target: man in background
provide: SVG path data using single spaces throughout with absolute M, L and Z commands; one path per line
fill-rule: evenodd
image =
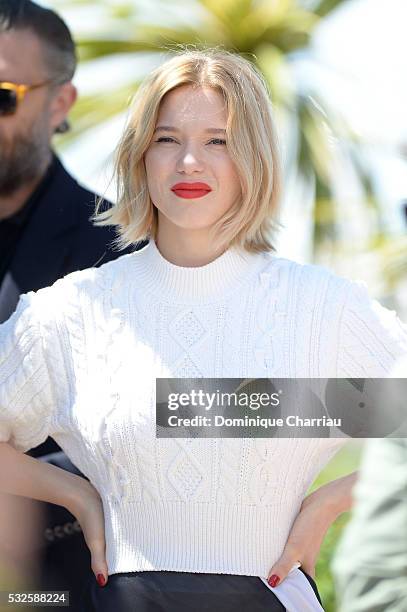
M 67 26 L 57 14 L 28 0 L 0 0 L 0 323 L 6 320 L 15 310 L 20 294 L 39 289 L 52 284 L 59 278 L 73 271 L 99 265 L 123 255 L 124 251 L 114 251 L 110 243 L 115 236 L 111 228 L 95 226 L 88 220 L 95 208 L 96 195 L 78 184 L 66 171 L 52 149 L 52 135 L 68 130 L 67 115 L 77 97 L 77 91 L 71 82 L 76 68 L 75 46 Z M 53 441 L 49 440 L 30 455 L 38 456 L 59 448 Z
M 67 116 L 77 97 L 77 92 L 72 82 L 76 66 L 75 46 L 67 26 L 57 14 L 28 0 L 0 0 L 0 323 L 9 318 L 14 311 L 21 294 L 51 285 L 58 279 L 76 270 L 100 265 L 125 253 L 113 250 L 111 243 L 115 236 L 111 228 L 94 226 L 88 219 L 94 212 L 96 195 L 79 185 L 66 171 L 52 148 L 53 135 L 68 130 Z M 25 566 L 29 558 L 37 559 L 32 569 L 41 576 L 40 588 L 70 590 L 71 600 L 70 610 L 75 610 L 83 579 L 91 575 L 89 553 L 76 520 L 64 508 L 50 504 L 40 504 L 41 508 L 18 497 L 2 504 L 2 534 L 13 527 L 7 516 L 20 517 L 17 536 L 9 538 L 8 546 L 0 541 L 0 558 L 17 559 L 19 568 Z M 46 442 L 28 453 L 63 468 L 79 473 L 54 441 L 49 438 Z M 35 556 L 33 549 L 36 542 L 40 542 L 39 556 Z M 37 517 L 44 517 L 42 526 Z

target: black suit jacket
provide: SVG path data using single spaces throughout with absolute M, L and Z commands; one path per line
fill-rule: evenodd
M 21 238 L 9 268 L 22 293 L 52 285 L 57 279 L 71 272 L 100 265 L 135 249 L 130 249 L 119 251 L 112 246 L 112 242 L 116 235 L 113 227 L 98 227 L 88 220 L 95 210 L 96 195 L 83 187 L 66 171 L 55 155 L 50 174 L 39 188 L 37 193 L 38 201 Z M 148 243 L 144 242 L 139 248 Z

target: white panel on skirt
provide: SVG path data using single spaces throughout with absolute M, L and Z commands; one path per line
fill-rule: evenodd
M 287 576 L 280 584 L 273 588 L 268 584 L 266 578 L 260 577 L 266 586 L 270 589 L 286 608 L 287 612 L 324 612 L 313 590 L 311 585 L 305 575 L 298 568 L 301 563 L 296 563 L 291 569 Z

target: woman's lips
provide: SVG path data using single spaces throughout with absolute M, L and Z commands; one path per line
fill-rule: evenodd
M 211 189 L 206 183 L 179 183 L 170 188 L 178 197 L 189 199 L 194 199 L 202 197 L 210 193 Z
M 190 199 L 203 197 L 204 196 L 211 192 L 207 190 L 196 190 L 174 189 L 173 192 L 174 193 L 179 197 Z

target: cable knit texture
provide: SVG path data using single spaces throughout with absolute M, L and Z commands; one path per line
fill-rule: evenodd
M 233 247 L 205 267 L 187 268 L 173 265 L 162 256 L 153 240 L 140 251 L 125 255 L 98 268 L 72 273 L 48 288 L 22 296 L 15 314 L 0 327 L 0 439 L 25 452 L 51 435 L 99 491 L 104 503 L 108 573 L 144 570 L 168 570 L 265 576 L 282 551 L 291 527 L 309 486 L 327 462 L 347 440 L 343 438 L 255 439 L 155 439 L 155 377 L 385 377 L 399 356 L 407 353 L 407 331 L 394 314 L 370 300 L 365 287 L 336 276 L 319 266 L 303 265 L 268 254 L 248 254 Z

